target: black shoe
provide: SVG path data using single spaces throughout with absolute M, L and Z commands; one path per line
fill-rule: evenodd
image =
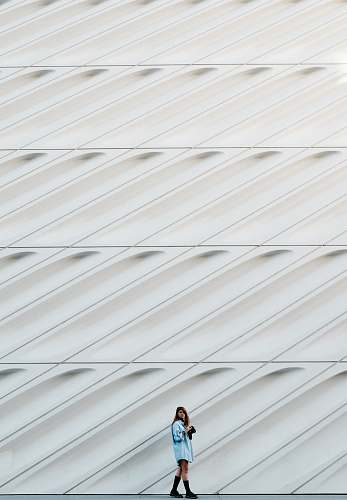
M 171 490 L 170 495 L 170 497 L 179 498 L 183 498 L 183 495 L 178 492 L 177 490 L 175 491 L 176 490 Z
M 185 498 L 191 499 L 195 499 L 199 498 L 198 495 L 197 495 L 191 491 L 188 493 L 186 493 Z

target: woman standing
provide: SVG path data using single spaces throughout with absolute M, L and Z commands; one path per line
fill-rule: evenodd
M 178 492 L 177 489 L 182 476 L 183 483 L 186 491 L 186 498 L 193 499 L 199 498 L 198 496 L 190 490 L 188 475 L 188 464 L 194 460 L 192 445 L 191 443 L 192 435 L 195 431 L 194 427 L 190 425 L 190 420 L 187 412 L 184 407 L 177 407 L 174 419 L 172 425 L 172 431 L 173 447 L 175 456 L 178 466 L 175 476 L 173 486 L 169 496 L 182 499 L 183 495 Z

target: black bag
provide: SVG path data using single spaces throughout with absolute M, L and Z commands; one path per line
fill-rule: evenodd
M 195 430 L 194 426 L 191 426 L 191 428 L 187 433 L 190 440 L 192 440 L 192 434 L 196 433 L 196 428 Z

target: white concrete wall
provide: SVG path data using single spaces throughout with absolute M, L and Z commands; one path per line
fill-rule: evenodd
M 199 493 L 347 493 L 347 46 L 347 1 L 331 0 L 1 0 L 0 13 L 0 493 L 166 493 L 170 489 L 175 465 L 168 428 L 177 404 L 186 406 L 198 431 L 193 440 L 196 459 L 191 468 L 191 485 Z

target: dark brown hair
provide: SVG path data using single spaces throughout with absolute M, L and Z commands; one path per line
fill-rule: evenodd
M 190 424 L 190 419 L 187 411 L 185 407 L 180 406 L 176 408 L 176 410 L 175 415 L 172 423 L 173 423 L 178 420 L 182 420 L 178 417 L 178 413 L 181 409 L 185 413 L 184 424 L 185 426 L 189 426 Z

